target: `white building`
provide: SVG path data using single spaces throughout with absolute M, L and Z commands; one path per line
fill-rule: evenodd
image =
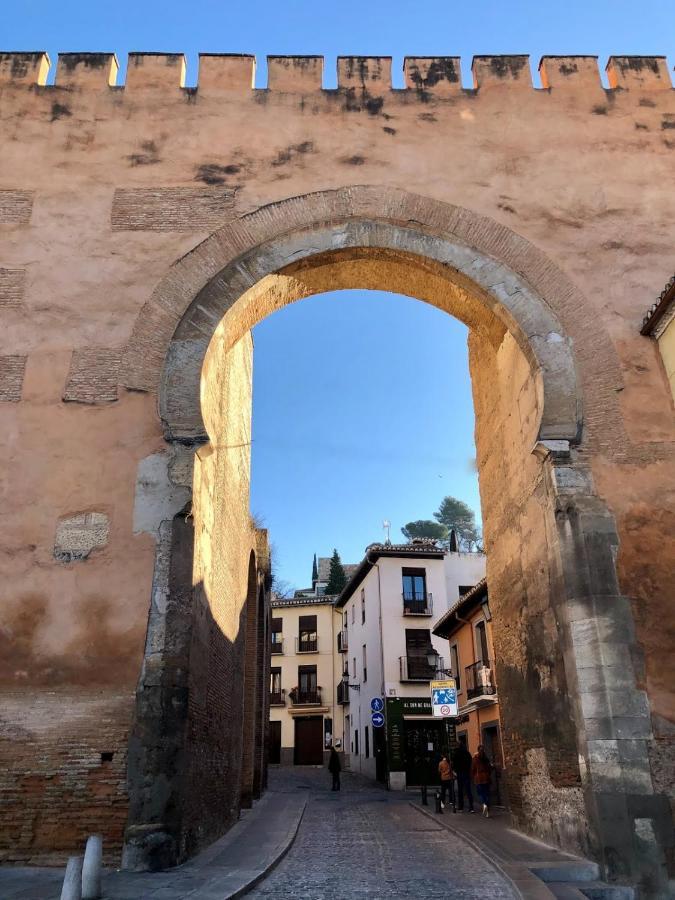
M 446 641 L 431 634 L 432 625 L 471 587 L 485 576 L 485 557 L 479 553 L 447 552 L 428 540 L 417 540 L 405 545 L 373 544 L 337 600 L 336 609 L 342 617 L 336 646 L 342 657 L 343 684 L 338 687 L 338 701 L 343 713 L 344 750 L 351 769 L 376 778 L 396 790 L 414 784 L 435 783 L 437 761 L 452 738 L 444 720 L 432 718 L 429 683 L 439 669 L 450 669 Z M 383 707 L 384 726 L 373 727 L 372 702 Z M 440 660 L 436 667 L 430 666 L 426 656 L 435 650 Z

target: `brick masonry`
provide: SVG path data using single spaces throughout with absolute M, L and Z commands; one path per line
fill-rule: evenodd
M 73 351 L 70 369 L 63 396 L 64 401 L 90 404 L 116 401 L 118 397 L 118 385 L 120 374 L 121 351 L 91 348 Z
M 158 231 L 162 232 L 212 230 L 233 217 L 234 201 L 234 192 L 226 188 L 196 188 L 177 187 L 154 189 L 115 189 L 111 215 L 111 223 L 114 230 Z
M 14 308 L 20 306 L 24 296 L 26 277 L 26 271 L 23 269 L 9 268 L 0 268 L 0 309 Z
M 32 191 L 12 190 L 0 190 L 0 224 L 9 225 L 27 225 L 30 221 L 32 213 L 34 195 Z
M 26 362 L 26 357 L 18 355 L 11 355 L 9 356 L 0 356 L 0 401 L 17 402 L 21 400 L 22 389 Z

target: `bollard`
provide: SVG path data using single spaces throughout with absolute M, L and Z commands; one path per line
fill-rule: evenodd
M 102 835 L 91 835 L 87 841 L 82 869 L 82 900 L 100 900 L 102 892 L 101 886 L 102 870 Z
M 428 806 L 427 787 L 422 785 L 421 790 L 421 801 L 422 805 L 427 806 Z
M 441 804 L 441 795 L 439 791 L 436 791 L 435 796 L 435 810 L 437 814 L 443 814 L 443 810 Z
M 83 857 L 77 856 L 68 859 L 60 900 L 81 900 L 82 880 L 82 873 Z

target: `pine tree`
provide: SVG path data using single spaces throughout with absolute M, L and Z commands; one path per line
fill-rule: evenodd
M 325 590 L 325 595 L 336 595 L 340 593 L 347 583 L 347 577 L 339 555 L 335 548 L 331 558 L 328 583 Z
M 315 553 L 313 558 L 312 573 L 312 588 L 318 580 L 318 575 L 317 558 Z

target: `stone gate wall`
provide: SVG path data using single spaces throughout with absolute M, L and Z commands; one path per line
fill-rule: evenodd
M 0 789 L 11 802 L 2 824 L 2 858 L 38 860 L 54 848 L 53 834 L 40 826 L 40 810 L 47 801 L 70 818 L 66 854 L 97 820 L 110 823 L 106 843 L 118 848 L 125 789 L 122 766 L 145 644 L 149 601 L 161 588 L 153 578 L 163 533 L 189 500 L 189 480 L 175 473 L 181 443 L 166 444 L 153 373 L 161 370 L 166 349 L 151 341 L 127 353 L 132 335 L 172 332 L 177 325 L 176 295 L 191 303 L 182 271 L 209 233 L 251 247 L 282 199 L 369 184 L 372 196 L 395 207 L 401 189 L 473 211 L 493 227 L 495 257 L 510 251 L 511 233 L 524 237 L 567 274 L 586 302 L 555 310 L 572 336 L 585 413 L 576 451 L 617 525 L 616 556 L 621 592 L 632 610 L 637 632 L 633 666 L 648 697 L 653 733 L 634 737 L 636 749 L 649 743 L 651 769 L 633 768 L 626 798 L 651 790 L 668 795 L 673 764 L 673 640 L 674 504 L 672 399 L 653 344 L 638 333 L 642 316 L 672 272 L 675 219 L 669 185 L 675 159 L 675 96 L 662 58 L 612 58 L 605 89 L 592 57 L 545 58 L 540 68 L 543 87 L 534 89 L 525 57 L 477 57 L 473 63 L 474 88 L 461 87 L 458 59 L 407 59 L 405 90 L 391 90 L 388 58 L 340 60 L 337 90 L 322 90 L 319 58 L 271 58 L 268 89 L 252 89 L 252 57 L 203 56 L 197 88 L 181 88 L 182 57 L 153 54 L 132 55 L 124 87 L 116 84 L 112 57 L 69 53 L 59 58 L 55 85 L 44 84 L 48 64 L 43 54 L 0 54 L 0 410 L 3 420 L 2 584 L 2 769 L 10 774 Z M 542 566 L 557 579 L 561 563 L 541 552 L 516 579 L 505 571 L 503 583 L 510 591 L 524 577 L 534 603 Z M 524 627 L 509 664 L 542 673 L 535 640 Z M 135 328 L 146 302 L 168 277 L 173 295 L 158 296 L 144 332 Z M 619 746 L 601 738 L 595 751 L 616 769 Z M 558 290 L 543 262 L 537 271 L 545 301 Z M 217 254 L 202 253 L 203 284 L 217 275 Z M 237 620 L 244 595 L 223 597 L 229 619 Z M 570 755 L 563 752 L 555 777 L 575 779 Z M 529 535 L 522 527 L 509 535 L 513 554 Z M 482 495 L 493 493 L 498 471 L 481 479 Z M 615 673 L 619 701 L 621 660 L 602 660 Z M 227 230 L 253 210 L 261 210 L 254 223 Z M 521 438 L 527 431 L 527 402 L 518 411 Z M 540 654 L 554 650 L 544 622 Z M 488 404 L 490 387 L 478 378 L 475 389 Z M 518 724 L 507 738 L 518 748 Z

